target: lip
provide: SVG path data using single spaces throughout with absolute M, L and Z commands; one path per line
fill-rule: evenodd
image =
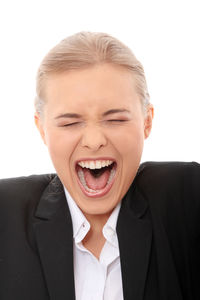
M 102 197 L 108 193 L 111 189 L 114 183 L 116 178 L 117 168 L 117 164 L 116 160 L 110 157 L 97 157 L 93 158 L 89 157 L 91 158 L 82 158 L 76 161 L 75 164 L 75 170 L 78 183 L 80 188 L 84 195 L 90 198 L 98 198 Z M 112 180 L 109 184 L 107 184 L 105 188 L 102 189 L 97 192 L 90 192 L 86 190 L 85 189 L 80 181 L 79 177 L 77 173 L 78 162 L 79 163 L 81 161 L 95 161 L 98 160 L 112 160 L 114 164 L 115 172 L 115 173 Z

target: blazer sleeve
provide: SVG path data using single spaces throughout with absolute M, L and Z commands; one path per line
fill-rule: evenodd
M 193 239 L 197 241 L 200 237 L 200 164 L 196 163 L 197 162 L 193 162 L 189 164 L 188 165 L 185 169 L 183 187 L 184 202 L 185 210 L 185 214 L 187 221 L 188 225 L 188 229 Z
M 196 299 L 200 299 L 200 292 L 199 288 L 200 282 L 200 164 L 194 162 L 189 164 L 185 171 L 183 190 L 184 196 L 185 215 L 187 222 L 188 234 L 190 242 L 190 256 L 189 254 L 190 262 L 191 280 L 192 288 L 194 295 L 198 295 Z

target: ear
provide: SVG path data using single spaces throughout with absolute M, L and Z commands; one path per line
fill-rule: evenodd
M 45 134 L 43 125 L 43 121 L 41 115 L 37 112 L 35 112 L 34 117 L 35 124 L 39 131 L 41 136 L 44 143 L 46 144 Z
M 145 139 L 149 137 L 152 127 L 152 123 L 154 115 L 154 109 L 152 104 L 149 104 L 146 110 L 145 114 L 144 129 L 144 135 Z

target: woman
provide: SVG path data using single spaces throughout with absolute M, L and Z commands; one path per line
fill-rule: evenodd
M 140 166 L 144 140 L 150 134 L 153 116 L 153 107 L 150 103 L 143 67 L 130 50 L 118 40 L 106 34 L 99 33 L 81 32 L 63 40 L 49 52 L 40 65 L 37 76 L 37 96 L 35 102 L 35 123 L 48 149 L 57 174 L 40 175 L 4 180 L 0 181 L 1 213 L 1 243 L 0 270 L 1 278 L 0 299 L 88 299 L 120 300 L 143 299 L 199 299 L 200 293 L 198 288 L 199 262 L 199 236 L 198 215 L 200 196 L 199 180 L 200 176 L 200 166 L 196 163 L 146 163 Z

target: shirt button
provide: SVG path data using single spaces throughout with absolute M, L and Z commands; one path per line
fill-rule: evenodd
M 85 231 L 87 227 L 87 224 L 84 222 L 82 226 Z

